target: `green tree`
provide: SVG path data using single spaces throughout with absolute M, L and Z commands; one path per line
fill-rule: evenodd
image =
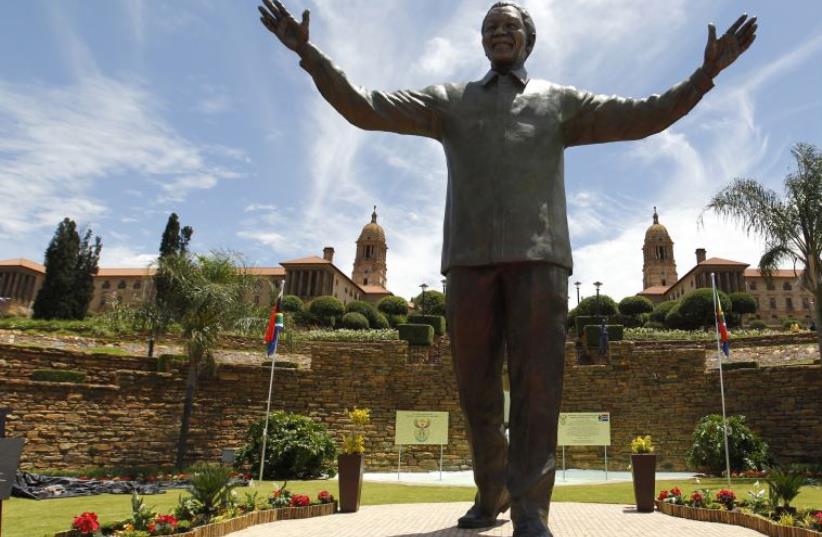
M 408 314 L 408 303 L 402 297 L 396 296 L 389 296 L 379 300 L 377 307 L 379 311 L 385 314 L 388 319 L 390 315 L 404 316 Z
M 97 272 L 101 246 L 100 238 L 96 237 L 92 244 L 92 231 L 88 229 L 81 240 L 77 230 L 76 222 L 66 217 L 58 226 L 45 254 L 45 262 L 46 272 L 44 282 L 33 304 L 33 317 L 40 319 L 84 319 L 93 293 L 93 276 Z
M 759 268 L 767 276 L 775 270 L 780 262 L 789 261 L 803 265 L 801 284 L 815 296 L 815 314 L 819 349 L 822 354 L 822 252 L 822 155 L 814 145 L 799 143 L 794 146 L 791 152 L 796 162 L 796 170 L 787 175 L 784 182 L 784 198 L 752 179 L 737 178 L 729 185 L 716 194 L 706 208 L 722 216 L 737 220 L 746 231 L 760 236 L 764 239 L 765 251 L 759 261 Z
M 214 370 L 214 352 L 221 332 L 229 328 L 238 320 L 252 315 L 253 305 L 246 298 L 252 291 L 255 279 L 249 276 L 233 256 L 223 253 L 193 256 L 187 253 L 160 257 L 160 268 L 168 278 L 170 287 L 165 304 L 171 319 L 180 325 L 188 356 L 188 369 L 184 402 L 174 466 L 182 469 L 187 449 L 189 428 L 194 398 L 200 377 Z
M 304 304 L 302 300 L 298 297 L 294 295 L 284 295 L 281 302 L 281 307 L 284 312 L 296 313 L 304 311 Z
M 345 308 L 342 302 L 334 296 L 320 296 L 313 300 L 309 305 L 309 312 L 317 319 L 326 326 L 333 327 L 339 324 L 345 312 Z
M 609 296 L 601 293 L 598 298 L 596 295 L 583 298 L 576 308 L 576 316 L 584 316 L 603 315 L 608 316 L 616 314 L 618 311 L 616 302 Z
M 677 301 L 673 300 L 664 301 L 656 305 L 650 315 L 650 320 L 655 322 L 664 323 L 666 322 L 666 317 L 671 310 L 677 303 Z
M 693 330 L 714 325 L 715 321 L 714 300 L 711 288 L 701 288 L 688 293 L 680 299 L 678 306 L 672 309 L 668 316 L 670 319 L 672 313 L 677 311 L 679 316 L 679 326 L 671 326 L 674 328 L 680 328 L 688 330 Z M 732 303 L 729 297 L 723 291 L 717 291 L 723 312 L 732 312 Z
M 757 309 L 757 304 L 755 298 L 747 292 L 736 292 L 729 294 L 732 304 L 732 311 L 739 320 L 739 325 L 742 326 L 743 315 L 756 313 Z
M 446 296 L 441 292 L 436 290 L 427 290 L 425 294 L 424 308 L 423 305 L 423 292 L 413 298 L 414 308 L 417 313 L 422 313 L 424 310 L 426 314 L 433 315 L 445 315 Z
M 638 315 L 644 313 L 649 313 L 653 311 L 654 307 L 653 303 L 647 298 L 639 296 L 630 296 L 622 299 L 618 305 L 619 312 L 624 315 Z

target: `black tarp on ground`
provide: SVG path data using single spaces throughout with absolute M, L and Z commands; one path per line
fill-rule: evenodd
M 61 497 L 84 496 L 102 494 L 127 494 L 136 493 L 143 495 L 163 494 L 168 489 L 188 487 L 188 481 L 132 481 L 84 479 L 48 476 L 23 472 L 17 472 L 15 482 L 12 488 L 12 496 L 31 499 L 45 499 Z

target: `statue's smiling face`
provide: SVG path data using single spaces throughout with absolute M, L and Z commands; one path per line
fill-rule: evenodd
M 487 15 L 482 25 L 482 40 L 485 53 L 494 67 L 510 68 L 519 66 L 523 64 L 527 55 L 526 51 L 527 31 L 519 10 L 510 6 L 506 6 L 492 9 Z

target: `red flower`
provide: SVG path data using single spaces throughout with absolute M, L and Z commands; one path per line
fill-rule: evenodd
M 694 491 L 690 497 L 691 504 L 695 507 L 702 507 L 704 504 L 704 496 L 698 491 Z
M 328 492 L 328 491 L 324 490 L 319 492 L 318 496 L 318 500 L 323 504 L 332 503 L 334 500 L 333 496 Z
M 721 489 L 716 495 L 716 500 L 723 505 L 726 509 L 731 510 L 734 508 L 734 504 L 736 499 L 735 493 L 733 491 L 726 489 Z
M 79 516 L 74 518 L 72 528 L 77 530 L 84 535 L 90 535 L 99 529 L 98 517 L 96 513 L 90 512 L 84 512 Z
M 666 499 L 669 495 L 669 492 L 666 490 L 662 490 L 659 494 L 657 499 L 660 501 L 662 501 Z
M 292 507 L 302 507 L 309 506 L 311 501 L 309 497 L 305 495 L 298 494 L 291 496 L 290 505 Z
M 679 497 L 682 496 L 681 488 L 675 487 L 670 490 L 671 495 Z

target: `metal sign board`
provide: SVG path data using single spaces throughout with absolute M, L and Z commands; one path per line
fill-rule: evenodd
M 610 446 L 611 442 L 610 427 L 610 414 L 606 412 L 597 412 L 593 413 L 561 413 L 559 418 L 558 441 L 558 446 Z
M 24 439 L 20 438 L 0 438 L 0 501 L 10 498 L 11 492 L 11 488 L 14 483 L 18 466 L 24 443 Z
M 428 411 L 396 411 L 395 445 L 448 445 L 448 412 Z

